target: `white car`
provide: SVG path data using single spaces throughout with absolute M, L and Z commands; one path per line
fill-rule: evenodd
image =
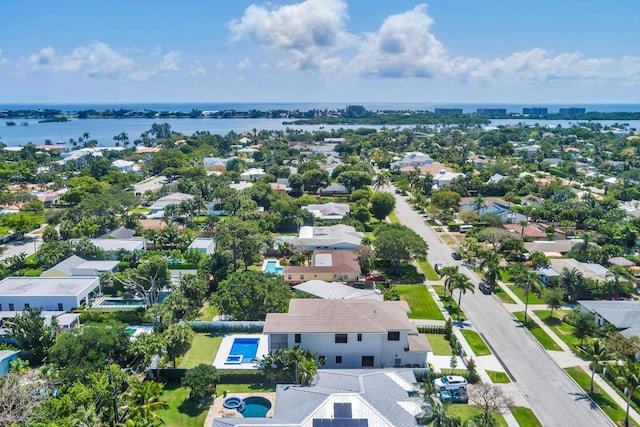
M 467 381 L 464 377 L 460 376 L 446 376 L 434 380 L 434 385 L 437 391 L 448 390 L 452 390 L 467 389 Z

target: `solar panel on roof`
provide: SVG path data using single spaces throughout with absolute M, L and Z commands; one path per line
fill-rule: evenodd
M 368 419 L 339 418 L 335 418 L 333 419 L 313 419 L 312 427 L 368 427 Z
M 352 408 L 351 403 L 334 403 L 334 418 L 352 418 Z

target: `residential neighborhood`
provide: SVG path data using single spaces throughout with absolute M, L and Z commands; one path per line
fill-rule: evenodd
M 202 132 L 185 135 L 160 122 L 130 143 L 128 135 L 116 135 L 122 147 L 96 147 L 88 134 L 77 138 L 87 146 L 26 145 L 17 150 L 0 149 L 3 164 L 0 225 L 3 245 L 0 266 L 0 383 L 23 408 L 8 425 L 164 425 L 418 426 L 448 417 L 490 425 L 585 425 L 640 423 L 637 374 L 640 261 L 640 223 L 634 209 L 640 202 L 637 147 L 640 137 L 630 127 L 611 128 L 592 121 L 564 127 L 519 123 L 491 128 L 447 121 L 446 126 L 335 129 L 291 132 L 267 130 L 219 135 Z M 555 379 L 551 388 L 540 385 L 546 375 Z

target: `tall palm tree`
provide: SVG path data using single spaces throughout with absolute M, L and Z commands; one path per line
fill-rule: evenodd
M 579 289 L 582 289 L 585 279 L 582 273 L 576 268 L 570 269 L 564 268 L 561 274 L 559 279 L 559 283 L 566 291 L 568 297 L 571 302 L 575 302 L 577 300 Z
M 502 259 L 501 254 L 488 251 L 483 254 L 483 259 L 480 265 L 482 269 L 484 269 L 486 281 L 493 287 L 496 285 L 498 277 L 500 277 L 500 263 Z
M 636 363 L 628 363 L 624 365 L 617 365 L 615 368 L 615 381 L 618 386 L 625 389 L 627 400 L 625 423 L 624 422 L 625 427 L 629 427 L 629 411 L 631 398 L 640 388 L 640 364 Z
M 474 209 L 478 215 L 480 215 L 480 211 L 487 206 L 485 201 L 481 193 L 478 191 L 476 195 L 473 200 L 472 204 L 474 207 Z
M 135 380 L 130 384 L 132 391 L 128 398 L 130 405 L 127 415 L 127 425 L 131 421 L 144 423 L 148 426 L 164 424 L 164 420 L 157 415 L 156 410 L 169 408 L 168 404 L 164 401 L 160 400 L 160 396 L 163 388 L 163 384 L 158 382 L 146 381 L 140 382 Z
M 466 294 L 469 289 L 473 294 L 475 291 L 475 286 L 470 282 L 469 277 L 461 273 L 458 273 L 453 276 L 451 285 L 452 287 L 451 293 L 455 289 L 459 290 L 458 305 L 458 313 L 457 318 L 458 324 L 460 321 L 460 307 L 462 294 Z
M 386 186 L 390 183 L 390 177 L 388 172 L 386 171 L 381 171 L 375 176 L 372 187 L 375 191 L 379 191 L 382 188 Z
M 609 356 L 609 352 L 605 345 L 598 339 L 594 339 L 587 349 L 588 356 L 592 363 L 591 366 L 592 371 L 591 378 L 590 387 L 590 391 L 593 392 L 594 375 L 599 365 L 602 361 L 608 360 Z
M 449 291 L 451 294 L 452 277 L 457 274 L 459 274 L 458 266 L 446 266 L 441 268 L 439 274 L 443 277 L 445 277 L 444 284 L 445 293 L 442 297 L 446 296 L 446 292 Z
M 619 294 L 620 288 L 622 283 L 632 283 L 633 279 L 633 275 L 625 268 L 621 266 L 617 265 L 613 265 L 609 267 L 609 270 L 606 274 L 605 278 L 612 278 L 612 284 L 613 298 L 617 299 Z
M 528 270 L 524 270 L 519 273 L 514 279 L 514 284 L 519 287 L 523 288 L 525 292 L 525 302 L 524 321 L 527 322 L 527 313 L 528 309 L 529 293 L 532 291 L 539 291 L 540 289 L 541 283 L 538 276 L 535 272 Z

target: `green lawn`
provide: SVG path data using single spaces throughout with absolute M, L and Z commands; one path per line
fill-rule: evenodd
M 492 382 L 492 383 L 496 384 L 503 383 L 509 383 L 511 382 L 508 376 L 505 372 L 497 371 L 486 370 L 487 375 L 489 376 Z
M 453 353 L 450 345 L 443 334 L 425 334 L 434 355 L 447 356 L 451 356 Z
M 230 393 L 254 393 L 271 392 L 275 392 L 275 388 L 266 388 L 261 384 L 228 384 L 220 383 L 218 386 L 218 394 L 221 395 L 224 391 L 228 391 Z
M 462 330 L 460 331 L 467 342 L 471 347 L 476 357 L 488 355 L 492 354 L 489 348 L 482 338 L 477 332 L 470 330 Z
M 198 316 L 195 320 L 200 321 L 211 321 L 218 313 L 218 309 L 214 306 L 207 302 L 201 309 Z
M 448 413 L 464 421 L 471 419 L 473 416 L 478 415 L 483 413 L 479 406 L 475 405 L 463 404 L 451 404 L 448 409 Z M 506 427 L 509 425 L 505 422 L 503 415 L 493 415 L 497 422 L 496 425 L 500 427 Z
M 512 280 L 512 275 L 507 269 L 503 268 L 504 269 L 500 269 L 501 278 L 499 279 L 503 282 L 511 282 Z
M 450 298 L 448 291 L 446 297 L 444 297 L 444 285 L 431 285 L 436 292 L 444 306 L 452 318 L 452 319 L 457 321 L 458 309 L 457 301 L 458 293 L 457 291 L 454 291 L 454 299 Z M 463 311 L 460 311 L 460 320 L 467 320 L 465 315 Z M 461 301 L 464 302 L 464 294 Z
M 394 212 L 392 212 L 388 215 L 388 219 L 393 223 L 399 223 L 399 221 L 397 217 Z
M 146 214 L 150 213 L 150 209 L 149 208 L 139 207 L 135 207 L 137 208 L 133 208 L 129 209 L 129 212 L 132 213 L 139 213 Z
M 192 368 L 202 363 L 212 365 L 222 340 L 222 336 L 217 334 L 196 333 L 190 349 L 181 360 L 178 367 L 181 368 Z
M 187 399 L 189 395 L 189 389 L 184 387 L 180 387 L 179 383 L 167 383 L 160 398 L 169 405 L 169 409 L 159 410 L 155 412 L 165 421 L 165 427 L 203 427 L 209 408 L 209 404 L 198 405 L 191 402 Z
M 500 285 L 496 285 L 494 289 L 494 294 L 499 298 L 502 303 L 509 304 L 515 304 L 517 303 L 513 299 Z
M 411 310 L 409 314 L 409 318 L 418 319 L 422 319 L 445 320 L 443 315 L 429 291 L 423 284 L 417 284 L 415 285 L 395 285 L 394 287 L 400 295 L 401 300 L 407 301 Z
M 533 412 L 530 408 L 517 406 L 510 409 L 512 414 L 520 426 L 535 427 L 542 427 L 542 425 Z
M 416 260 L 417 265 L 425 276 L 427 280 L 434 281 L 440 280 L 440 277 L 426 260 Z
M 613 420 L 616 425 L 621 425 L 625 417 L 625 408 L 621 408 L 607 393 L 603 392 L 594 387 L 594 392 L 589 392 L 590 384 L 590 374 L 589 374 L 579 367 L 571 367 L 569 368 L 565 368 L 565 370 L 604 412 Z M 637 426 L 637 424 L 630 420 L 630 425 Z
M 524 303 L 525 301 L 525 294 L 523 289 L 514 285 L 507 285 L 510 290 Z M 528 303 L 531 304 L 545 304 L 545 302 L 533 292 L 529 292 L 529 299 Z
M 581 341 L 572 334 L 574 327 L 562 321 L 563 317 L 571 311 L 554 310 L 553 317 L 550 317 L 551 312 L 548 310 L 539 310 L 534 312 L 544 323 L 552 329 L 557 336 L 571 348 L 575 349 Z
M 517 312 L 513 313 L 518 320 L 523 323 L 523 324 L 546 350 L 557 351 L 563 351 L 555 342 L 544 330 L 539 327 L 537 323 L 528 318 L 526 325 L 524 322 L 524 312 Z

